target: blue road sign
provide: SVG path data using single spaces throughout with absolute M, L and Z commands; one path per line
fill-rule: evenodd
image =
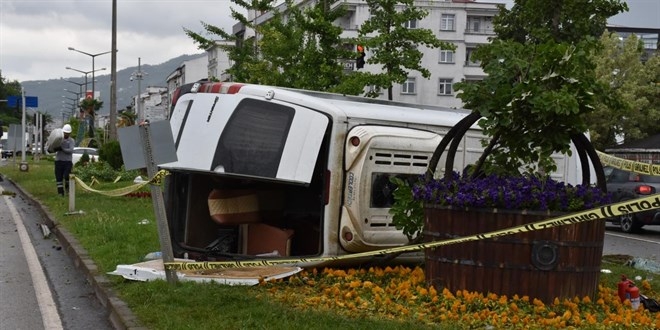
M 34 96 L 26 96 L 25 99 L 26 100 L 25 103 L 26 107 L 37 108 L 38 106 L 38 97 Z
M 19 97 L 17 96 L 7 96 L 7 106 L 12 107 L 16 107 L 19 102 Z
M 7 96 L 7 106 L 9 107 L 13 107 L 20 106 L 22 103 L 22 98 L 19 96 Z M 25 99 L 25 106 L 28 107 L 34 108 L 38 107 L 38 97 L 34 96 L 26 96 Z

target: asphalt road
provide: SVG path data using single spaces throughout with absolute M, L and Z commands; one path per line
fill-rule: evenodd
M 639 233 L 633 234 L 628 234 L 624 233 L 616 226 L 608 224 L 606 228 L 603 252 L 604 255 L 613 254 L 629 255 L 633 257 L 648 259 L 660 262 L 660 226 L 645 226 Z
M 50 329 L 84 330 L 93 329 L 104 330 L 114 329 L 110 324 L 107 311 L 97 300 L 93 289 L 80 269 L 75 267 L 72 260 L 52 234 L 46 239 L 40 224 L 45 221 L 33 203 L 19 194 L 12 196 L 4 194 L 0 197 L 0 329 L 23 329 L 27 330 Z M 17 190 L 9 183 L 3 180 L 0 184 L 0 190 L 11 193 Z

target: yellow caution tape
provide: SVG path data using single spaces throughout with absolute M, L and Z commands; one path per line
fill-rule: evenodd
M 537 222 L 486 233 L 446 240 L 398 247 L 331 257 L 323 257 L 251 260 L 208 262 L 164 262 L 165 270 L 203 270 L 266 266 L 288 264 L 294 264 L 344 260 L 397 253 L 412 252 L 447 245 L 492 238 L 519 233 L 534 231 L 559 226 L 597 220 L 602 220 L 628 213 L 633 213 L 660 208 L 660 193 L 643 198 L 622 202 Z M 612 156 L 596 151 L 603 165 L 609 166 L 624 170 L 647 175 L 660 176 L 660 166 L 627 160 Z M 160 184 L 162 179 L 170 173 L 162 169 L 151 180 L 110 191 L 104 191 L 93 189 L 77 177 L 72 176 L 83 189 L 109 196 L 121 196 L 137 190 L 148 184 Z M 94 178 L 91 184 L 98 181 Z
M 165 270 L 202 270 L 247 267 L 269 266 L 273 265 L 292 264 L 344 260 L 396 253 L 411 252 L 447 245 L 480 240 L 533 231 L 560 226 L 610 218 L 627 213 L 633 213 L 660 208 L 660 193 L 646 197 L 608 205 L 528 224 L 480 234 L 452 239 L 397 247 L 374 251 L 364 252 L 332 257 L 318 257 L 291 259 L 276 259 L 206 262 L 164 262 Z
M 610 166 L 619 169 L 631 172 L 648 175 L 655 176 L 660 176 L 660 165 L 657 165 L 633 161 L 619 158 L 597 151 L 597 154 L 602 164 L 606 166 Z
M 170 174 L 167 170 L 161 170 L 150 180 L 146 181 L 135 184 L 129 186 L 107 191 L 98 190 L 91 187 L 95 182 L 98 183 L 98 182 L 94 177 L 89 185 L 85 184 L 81 179 L 72 175 L 71 176 L 81 188 L 87 191 L 113 197 L 122 196 L 138 190 L 139 189 L 149 184 L 160 185 L 164 177 Z

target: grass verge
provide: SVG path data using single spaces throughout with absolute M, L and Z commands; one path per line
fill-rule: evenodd
M 604 258 L 603 267 L 613 272 L 601 275 L 601 293 L 595 302 L 579 297 L 547 306 L 519 297 L 501 297 L 464 292 L 435 292 L 426 286 L 419 268 L 324 270 L 309 270 L 285 280 L 253 287 L 233 287 L 209 283 L 204 284 L 184 282 L 172 286 L 163 281 L 143 282 L 126 281 L 119 277 L 109 276 L 112 288 L 129 306 L 145 327 L 152 329 L 331 329 L 339 327 L 347 329 L 404 329 L 531 328 L 564 328 L 605 329 L 634 327 L 640 329 L 660 328 L 660 317 L 647 311 L 632 312 L 629 305 L 619 303 L 614 291 L 621 273 L 645 278 L 654 274 L 624 266 L 625 256 Z M 137 263 L 148 253 L 159 249 L 157 231 L 151 198 L 111 197 L 77 190 L 76 209 L 85 211 L 84 215 L 66 216 L 69 199 L 57 196 L 52 161 L 29 162 L 29 172 L 22 172 L 10 161 L 0 169 L 0 173 L 18 184 L 48 208 L 57 222 L 75 236 L 103 273 L 113 271 L 117 264 Z M 657 280 L 638 284 L 643 293 L 657 298 Z M 131 184 L 125 181 L 117 183 L 99 183 L 93 188 L 106 191 Z

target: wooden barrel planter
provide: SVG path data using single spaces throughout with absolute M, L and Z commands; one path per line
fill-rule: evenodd
M 549 304 L 556 298 L 588 297 L 595 299 L 599 280 L 605 225 L 604 221 L 597 220 L 492 238 L 444 246 L 425 250 L 425 274 L 428 283 L 439 291 L 446 288 L 453 292 L 464 290 L 511 296 L 516 295 L 539 299 Z M 470 236 L 527 224 L 558 216 L 539 212 L 525 212 L 512 210 L 456 209 L 425 204 L 425 221 L 423 235 L 426 242 Z M 429 174 L 434 172 L 445 149 L 449 147 L 445 163 L 445 179 L 450 178 L 456 151 L 466 131 L 482 117 L 478 112 L 472 112 L 451 129 L 443 138 L 429 161 Z M 604 171 L 594 148 L 584 134 L 575 134 L 570 136 L 579 157 L 582 170 L 583 185 L 590 185 L 590 162 L 594 169 L 598 188 L 606 192 Z M 490 153 L 495 143 L 494 138 L 482 154 L 480 162 Z M 476 166 L 473 176 L 479 174 L 479 165 Z
M 427 250 L 425 254 L 425 272 L 428 282 L 438 290 L 446 288 L 453 292 L 464 290 L 510 296 L 515 295 L 536 298 L 550 304 L 555 297 L 568 298 L 589 296 L 592 300 L 596 297 L 600 271 L 605 223 L 601 221 L 590 221 L 581 223 L 469 242 L 442 246 Z M 460 210 L 426 204 L 425 209 L 426 218 L 424 236 L 426 242 L 469 236 L 527 224 L 546 219 L 551 216 L 539 212 L 534 214 L 520 212 L 482 209 Z

